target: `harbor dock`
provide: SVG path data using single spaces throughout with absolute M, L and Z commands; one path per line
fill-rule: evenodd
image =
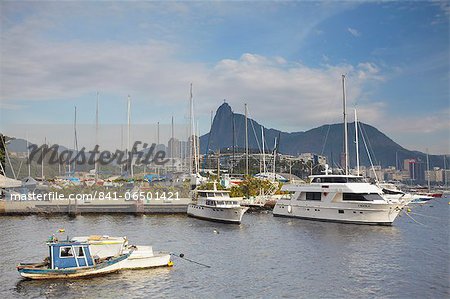
M 0 215 L 20 215 L 43 214 L 105 214 L 118 213 L 141 214 L 170 214 L 187 213 L 187 208 L 192 199 L 189 198 L 179 198 L 175 200 L 169 200 L 151 201 L 147 202 L 130 200 L 102 200 L 94 199 L 90 201 L 75 202 L 74 200 L 70 201 L 22 201 L 0 200 Z

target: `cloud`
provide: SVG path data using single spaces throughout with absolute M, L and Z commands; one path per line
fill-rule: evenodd
M 363 63 L 359 63 L 358 66 L 358 75 L 359 79 L 366 80 L 375 80 L 384 81 L 385 79 L 380 73 L 380 69 L 376 64 L 369 62 L 365 62 Z
M 383 106 L 370 104 L 366 100 L 365 85 L 369 82 L 379 81 L 383 78 L 381 69 L 372 62 L 363 62 L 355 66 L 348 64 L 323 66 L 314 68 L 295 62 L 290 62 L 281 56 L 269 57 L 252 53 L 245 53 L 237 59 L 223 59 L 212 65 L 198 62 L 183 62 L 177 55 L 183 50 L 175 44 L 150 39 L 144 43 L 128 44 L 113 41 L 95 42 L 70 41 L 66 42 L 51 41 L 33 37 L 23 39 L 14 34 L 4 37 L 7 41 L 1 49 L 1 87 L 0 98 L 3 103 L 14 104 L 19 100 L 36 101 L 75 98 L 97 91 L 124 96 L 131 93 L 134 98 L 150 98 L 162 105 L 177 105 L 185 100 L 189 83 L 193 82 L 199 113 L 207 114 L 216 108 L 222 99 L 228 99 L 238 110 L 243 100 L 247 101 L 254 116 L 270 125 L 288 128 L 293 131 L 309 128 L 327 121 L 338 120 L 340 115 L 341 95 L 340 74 L 348 74 L 348 93 L 349 103 L 360 101 L 360 105 L 370 107 L 364 111 L 370 111 L 371 120 L 382 113 Z M 274 113 L 284 116 L 281 118 L 273 118 Z
M 381 130 L 389 133 L 390 137 L 394 137 L 394 140 L 406 148 L 413 150 L 418 150 L 424 152 L 428 149 L 432 154 L 450 154 L 449 139 L 450 135 L 449 131 L 450 125 L 450 109 L 445 109 L 439 112 L 435 112 L 430 115 L 411 115 L 407 117 L 390 117 L 387 115 L 383 116 L 379 122 L 378 127 Z
M 358 30 L 348 27 L 347 29 L 350 33 L 351 35 L 355 37 L 359 37 L 361 34 Z

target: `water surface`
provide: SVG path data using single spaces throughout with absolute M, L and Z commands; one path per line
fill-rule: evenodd
M 245 214 L 241 226 L 214 223 L 190 218 L 183 215 L 147 216 L 119 215 L 78 216 L 72 219 L 65 216 L 42 216 L 0 217 L 0 265 L 2 272 L 0 280 L 0 293 L 4 298 L 17 297 L 46 298 L 60 297 L 69 298 L 91 297 L 154 298 L 274 298 L 337 298 L 360 297 L 407 298 L 449 298 L 449 208 L 448 199 L 441 198 L 426 204 L 412 207 L 411 215 L 415 221 L 406 215 L 398 218 L 392 227 L 353 225 L 273 217 L 271 213 Z M 127 236 L 132 244 L 153 245 L 155 250 L 166 250 L 178 253 L 182 252 L 189 258 L 212 266 L 207 268 L 175 258 L 175 267 L 122 272 L 96 278 L 61 281 L 31 281 L 21 279 L 15 267 L 18 262 L 41 261 L 48 252 L 44 241 L 61 227 L 71 236 L 105 234 L 113 236 Z

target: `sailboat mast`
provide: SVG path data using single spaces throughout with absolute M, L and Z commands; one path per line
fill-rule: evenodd
M 348 136 L 347 119 L 346 102 L 345 83 L 345 75 L 342 75 L 342 79 L 343 97 L 343 110 L 344 130 L 344 157 L 345 161 L 344 165 L 345 169 L 345 174 L 348 175 L 348 170 L 349 166 L 348 159 Z
M 273 170 L 274 180 L 276 176 L 276 174 L 275 176 L 276 172 L 276 163 L 277 147 L 277 137 L 275 137 L 274 150 L 273 157 L 274 161 L 273 162 Z
M 120 126 L 121 138 L 121 145 L 120 150 L 123 151 L 123 125 Z M 123 165 L 121 162 L 120 167 L 120 175 L 124 174 L 123 173 Z
M 74 110 L 74 149 L 76 152 L 77 155 L 78 153 L 77 136 L 76 126 L 77 114 L 77 109 L 75 105 Z M 75 175 L 76 169 L 76 164 L 77 162 L 75 158 L 74 160 L 74 164 L 73 171 Z
M 426 151 L 427 170 L 427 174 L 428 173 L 427 177 L 428 187 L 428 191 L 429 193 L 431 189 L 430 176 L 430 170 L 429 159 L 428 148 Z
M 189 111 L 189 118 L 190 126 L 188 139 L 189 143 L 189 173 L 193 175 L 193 159 L 194 141 L 193 139 L 194 131 L 193 106 L 193 101 L 192 82 L 190 85 L 190 90 Z
M 130 95 L 128 95 L 127 104 L 127 151 L 129 155 L 129 161 L 128 165 L 129 169 L 127 169 L 128 172 L 131 176 L 132 177 L 134 176 L 133 169 L 133 164 L 132 166 L 133 158 L 133 154 L 134 153 L 130 152 L 130 146 L 131 136 L 130 132 L 131 118 L 131 99 Z
M 43 182 L 44 179 L 44 156 L 42 156 L 41 163 L 41 176 Z M 46 137 L 44 139 L 44 145 L 46 145 L 47 144 Z M 14 177 L 16 180 L 15 174 Z
M 232 165 L 232 173 L 234 173 L 235 153 L 235 119 L 234 117 L 235 115 L 233 110 L 232 115 Z
M 171 146 L 170 148 L 171 152 L 171 156 L 170 154 L 171 161 L 172 171 L 176 171 L 174 169 L 174 118 L 172 115 L 171 120 Z
M 217 171 L 218 179 L 220 182 L 220 145 L 218 149 L 217 165 Z
M 356 168 L 357 176 L 361 175 L 360 174 L 360 166 L 359 153 L 359 149 L 358 132 L 358 127 L 357 112 L 356 107 L 354 111 L 355 115 L 355 131 L 356 155 Z
M 250 175 L 249 174 L 249 161 L 248 144 L 248 118 L 247 105 L 245 102 L 245 138 L 246 156 L 246 176 Z
M 444 155 L 444 174 L 443 179 L 444 177 L 444 184 L 446 190 L 447 188 L 447 180 L 448 182 L 446 167 L 446 155 Z
M 28 177 L 31 177 L 31 166 L 30 155 L 29 148 L 28 133 L 27 134 L 26 138 L 27 140 L 26 144 L 27 148 L 27 152 L 28 166 Z
M 196 147 L 196 173 L 197 173 L 201 172 L 199 171 L 200 155 L 200 150 L 199 135 L 200 137 L 199 128 L 199 122 L 197 119 L 197 125 L 196 129 L 197 133 L 195 137 Z
M 160 124 L 161 123 L 157 122 L 157 148 L 159 147 L 160 141 Z M 156 165 L 156 170 L 158 178 L 159 178 L 159 167 L 160 166 Z
M 95 141 L 95 145 L 98 145 L 98 138 L 99 120 L 99 92 L 97 92 L 96 112 L 96 130 Z M 95 153 L 95 179 L 97 182 L 98 178 L 98 171 L 99 171 L 98 167 L 97 154 L 97 150 Z
M 265 154 L 265 147 L 264 132 L 264 128 L 265 127 L 261 126 L 262 143 L 262 148 L 263 160 L 262 158 L 263 162 L 263 172 L 265 175 L 266 171 Z
M 210 116 L 210 129 L 208 133 L 208 137 L 207 144 L 205 152 L 205 154 L 203 162 L 203 171 L 206 167 L 208 158 L 209 150 L 210 146 L 211 136 L 213 121 L 213 112 L 211 109 Z

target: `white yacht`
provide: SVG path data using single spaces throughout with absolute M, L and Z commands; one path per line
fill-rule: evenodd
M 366 182 L 363 177 L 350 175 L 330 175 L 326 170 L 325 175 L 316 175 L 310 177 L 311 181 L 309 184 L 297 185 L 287 185 L 283 186 L 282 190 L 292 192 L 291 198 L 287 199 L 280 199 L 276 204 L 273 211 L 273 216 L 280 216 L 295 217 L 316 220 L 341 222 L 361 224 L 391 225 L 407 202 L 397 198 L 390 198 L 384 194 L 381 188 L 373 184 Z
M 231 223 L 240 224 L 244 213 L 248 210 L 248 207 L 242 207 L 238 199 L 230 198 L 229 191 L 223 190 L 217 190 L 215 187 L 214 190 L 196 190 L 197 202 L 195 203 L 189 204 L 187 212 L 188 216 L 190 216 L 201 219 L 226 223 Z

